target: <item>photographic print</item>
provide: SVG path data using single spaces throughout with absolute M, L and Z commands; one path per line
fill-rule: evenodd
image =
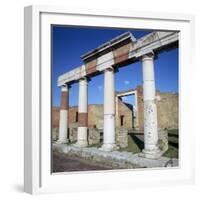
M 157 168 L 173 168 L 179 166 L 179 100 L 178 80 L 179 58 L 179 31 L 173 31 L 106 28 L 101 27 L 71 26 L 51 25 L 51 109 L 52 173 L 63 172 L 71 172 L 136 169 Z

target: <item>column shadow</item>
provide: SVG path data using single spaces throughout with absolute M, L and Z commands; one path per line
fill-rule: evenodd
M 178 149 L 179 145 L 178 143 L 170 141 L 168 141 L 168 144 Z
M 129 133 L 129 134 L 131 138 L 142 152 L 143 148 L 144 150 L 144 146 L 143 135 L 137 135 L 133 133 Z

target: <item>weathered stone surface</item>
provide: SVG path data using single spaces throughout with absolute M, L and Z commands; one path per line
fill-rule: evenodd
M 84 158 L 84 159 L 90 161 L 88 162 L 92 162 L 94 161 L 96 163 L 105 164 L 105 166 L 109 166 L 113 168 L 131 169 L 138 168 L 146 168 L 167 167 L 177 167 L 178 165 L 178 160 L 176 159 L 171 159 L 166 157 L 162 157 L 158 159 L 154 160 L 141 157 L 138 156 L 138 154 L 134 154 L 130 152 L 124 152 L 114 151 L 110 152 L 100 151 L 98 148 L 94 147 L 89 147 L 82 148 L 76 147 L 72 145 L 54 144 L 53 145 L 53 150 L 56 151 L 67 154 L 68 156 Z M 169 161 L 172 164 L 168 165 Z
M 96 104 L 92 105 L 88 105 L 88 127 L 91 128 L 97 128 L 102 129 L 103 127 L 103 105 Z M 120 116 L 120 115 L 124 115 L 124 127 L 131 128 L 132 128 L 132 120 L 131 115 L 132 117 L 132 113 L 131 109 L 125 104 L 121 103 L 119 105 L 119 118 Z M 69 111 L 69 127 L 77 127 L 78 125 L 78 119 L 77 114 L 78 116 L 78 111 L 77 106 L 73 107 L 70 107 L 68 113 Z M 59 108 L 54 107 L 52 110 L 52 121 L 53 127 L 58 127 L 59 123 Z M 118 119 L 118 125 L 120 126 L 119 121 Z
M 85 65 L 81 65 L 81 66 L 75 68 L 70 71 L 59 76 L 58 81 L 58 86 L 63 86 L 61 85 L 66 84 L 66 80 L 70 81 L 68 82 L 75 80 L 79 80 L 81 78 L 86 76 L 86 67 Z
M 179 46 L 177 45 L 179 38 L 179 33 L 177 32 L 169 32 L 157 31 L 148 34 L 137 40 L 128 32 L 109 41 L 80 57 L 83 59 L 84 63 L 85 63 L 87 59 L 92 60 L 96 59 L 103 54 L 106 54 L 103 52 L 112 52 L 115 48 L 116 50 L 115 46 L 122 45 L 123 45 L 124 41 L 128 40 L 133 42 L 133 46 L 132 50 L 129 54 L 125 61 L 129 60 L 132 58 L 138 58 L 150 52 L 154 51 L 158 53 L 163 50 L 170 47 L 170 48 L 175 46 L 175 47 Z M 73 80 L 77 80 L 77 78 L 81 78 L 85 76 L 86 73 L 85 66 L 83 65 L 72 70 L 59 76 L 58 80 L 57 81 L 57 85 L 60 86 L 66 83 L 72 82 Z M 90 76 L 94 76 L 98 73 L 94 70 L 93 72 L 93 67 L 91 67 L 89 71 Z M 114 42 L 113 44 L 113 40 L 115 40 Z
M 89 145 L 99 144 L 100 142 L 100 131 L 98 129 L 94 128 L 89 128 L 88 131 L 89 135 L 88 133 L 88 141 Z M 69 138 L 71 143 L 73 143 L 77 141 L 77 128 L 73 128 L 75 127 L 69 129 Z M 54 135 L 58 135 L 58 130 L 54 128 L 53 130 L 54 136 L 52 136 L 56 139 L 55 140 L 58 138 Z
M 157 91 L 156 95 L 158 96 L 160 100 L 156 102 L 157 108 L 158 124 L 158 128 L 163 129 L 178 129 L 178 94 L 170 93 L 162 93 Z M 118 113 L 116 113 L 116 127 L 121 127 L 129 129 L 133 127 L 133 114 L 131 109 L 128 104 L 123 103 L 122 101 L 118 100 L 118 107 L 116 106 Z M 93 128 L 95 127 L 101 129 L 103 128 L 103 105 L 96 104 L 88 105 L 88 127 Z M 137 120 L 138 127 L 137 125 L 136 129 L 143 130 L 144 126 L 143 107 L 143 102 L 142 87 L 137 87 Z M 69 127 L 78 127 L 78 111 L 77 106 L 69 107 L 69 118 L 68 116 L 69 122 Z M 52 124 L 53 128 L 59 127 L 59 108 L 52 107 Z M 122 127 L 120 117 L 123 116 L 124 123 Z
M 88 113 L 78 113 L 78 126 L 81 127 L 88 127 Z
M 74 142 L 77 141 L 77 128 L 70 128 L 69 131 L 69 138 L 70 142 Z
M 52 128 L 52 137 L 53 141 L 56 141 L 58 138 L 59 132 L 59 128 Z
M 99 71 L 103 71 L 107 69 L 109 65 L 110 66 L 111 66 L 115 63 L 114 62 L 113 52 L 109 52 L 109 53 L 103 55 L 99 57 L 98 56 L 97 63 L 97 70 Z
M 157 90 L 156 92 L 157 102 L 156 100 L 157 110 L 158 128 L 161 129 L 178 129 L 178 95 L 177 93 L 161 92 Z M 143 130 L 144 126 L 144 116 L 143 112 L 144 108 L 143 101 L 143 90 L 142 86 L 139 86 L 136 88 L 137 92 L 137 101 L 138 125 L 137 129 L 142 130 Z
M 117 101 L 116 104 L 117 102 L 116 111 L 116 127 L 129 129 L 133 128 L 133 106 L 131 104 L 125 103 L 119 98 L 117 98 L 116 101 Z M 121 119 L 122 118 L 124 119 Z
M 126 44 L 121 47 L 120 47 L 115 50 L 114 51 L 114 58 L 115 64 L 118 64 L 119 63 L 127 60 L 129 55 L 130 49 L 132 45 L 131 41 L 130 43 Z
M 119 147 L 124 148 L 128 146 L 128 130 L 124 128 L 116 128 L 116 143 Z
M 158 130 L 158 143 L 160 150 L 164 152 L 168 150 L 168 131 L 163 129 L 159 129 L 161 130 Z
M 100 142 L 100 131 L 96 128 L 89 128 L 89 132 L 88 141 L 89 145 L 99 144 Z
M 89 105 L 88 108 L 88 127 L 91 128 L 96 128 L 94 127 L 101 129 L 103 128 L 103 105 L 95 104 L 97 105 Z
M 52 128 L 58 128 L 59 126 L 60 111 L 61 110 L 57 107 L 52 107 Z
M 157 101 L 158 119 L 158 127 L 161 129 L 178 129 L 178 94 L 176 93 L 164 93 L 158 92 L 157 95 L 160 96 L 160 101 Z
M 95 60 L 92 60 L 85 64 L 86 66 L 86 75 L 88 75 L 96 72 L 97 59 L 93 59 Z
M 68 110 L 69 104 L 69 96 L 68 91 L 62 91 L 61 94 L 61 109 L 65 109 Z
M 53 164 L 52 168 L 53 172 L 67 172 L 78 171 L 82 171 L 105 170 L 110 170 L 113 168 L 97 163 L 88 161 L 83 158 L 77 157 L 72 156 L 74 157 L 69 156 L 66 154 L 55 151 L 53 151 Z

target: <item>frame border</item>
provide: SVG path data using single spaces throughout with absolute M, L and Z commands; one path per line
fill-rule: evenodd
M 29 6 L 24 8 L 24 83 L 25 81 L 24 88 L 24 118 L 25 122 L 24 131 L 24 191 L 32 194 L 39 193 L 43 193 L 41 186 L 41 179 L 42 175 L 41 164 L 42 160 L 41 151 L 42 146 L 41 137 L 41 67 L 40 69 L 41 61 L 41 41 L 40 37 L 41 31 L 41 25 L 40 16 L 42 13 L 59 14 L 68 14 L 80 16 L 92 16 L 107 17 L 111 18 L 116 17 L 131 19 L 139 19 L 158 20 L 162 21 L 165 20 L 170 21 L 185 22 L 190 25 L 190 33 L 193 37 L 191 40 L 191 50 L 194 46 L 194 34 L 194 16 L 190 15 L 145 12 L 114 10 L 89 10 L 78 8 L 67 8 L 55 6 Z M 191 168 L 192 176 L 185 183 L 194 183 L 194 170 Z M 191 154 L 193 163 L 194 163 L 194 158 Z M 178 179 L 176 183 L 182 183 Z

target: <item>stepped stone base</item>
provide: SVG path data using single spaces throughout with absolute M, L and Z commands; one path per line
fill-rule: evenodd
M 68 156 L 84 158 L 87 161 L 91 162 L 93 161 L 97 163 L 103 164 L 103 165 L 112 167 L 113 169 L 118 168 L 125 169 L 146 168 L 170 167 L 178 167 L 178 159 L 172 159 L 165 157 L 161 157 L 155 160 L 156 159 L 150 159 L 142 157 L 141 158 L 138 154 L 134 154 L 130 152 L 124 152 L 114 151 L 110 152 L 102 151 L 95 147 L 87 147 L 81 148 L 70 145 L 58 144 L 54 143 L 53 146 L 53 150 L 56 151 L 67 154 Z M 170 163 L 170 165 L 167 164 Z

